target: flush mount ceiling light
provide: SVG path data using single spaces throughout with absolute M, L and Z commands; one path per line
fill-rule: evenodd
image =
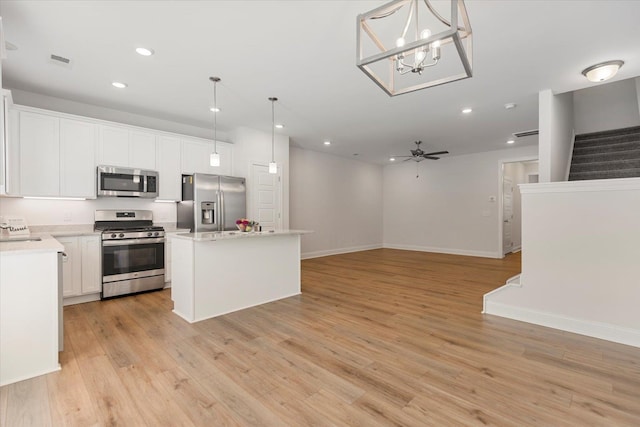
M 154 53 L 155 52 L 151 49 L 146 48 L 142 47 L 139 47 L 134 50 L 137 52 L 137 53 L 143 56 L 152 56 Z
M 472 32 L 464 2 L 463 0 L 395 0 L 357 17 L 357 66 L 390 96 L 398 95 L 471 77 L 472 73 Z
M 594 65 L 587 68 L 582 71 L 582 73 L 589 81 L 594 82 L 601 82 L 609 79 L 615 76 L 620 68 L 624 65 L 624 61 L 620 60 L 613 60 Z
M 117 87 L 115 88 L 123 89 L 129 86 L 125 83 L 114 81 L 113 83 L 112 81 L 112 86 Z
M 275 162 L 274 155 L 275 133 L 275 102 L 279 99 L 275 97 L 269 97 L 268 100 L 271 101 L 272 105 L 272 145 L 271 149 L 272 153 L 272 158 L 269 164 L 269 168 L 268 172 L 271 174 L 277 174 L 277 163 Z
M 214 114 L 214 152 L 210 154 L 210 165 L 213 167 L 220 167 L 220 156 L 217 152 L 217 113 L 219 110 L 217 107 L 217 83 L 222 80 L 218 77 L 210 77 L 209 80 L 213 82 L 214 86 L 214 94 L 213 92 L 214 105 L 211 110 Z

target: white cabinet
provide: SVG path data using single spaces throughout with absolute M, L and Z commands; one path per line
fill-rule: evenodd
M 59 132 L 60 120 L 55 117 L 27 112 L 20 112 L 19 119 L 20 154 L 20 172 L 21 194 L 29 196 L 59 196 L 60 192 L 59 174 L 60 170 L 59 155 L 60 151 Z
M 99 159 L 98 163 L 102 165 L 128 167 L 140 169 L 156 170 L 156 136 L 154 133 L 141 131 L 124 127 L 100 125 Z
M 214 144 L 205 140 L 189 139 L 182 139 L 182 172 L 186 174 L 199 173 L 205 173 L 223 175 L 232 175 L 232 147 L 230 143 L 218 142 L 215 148 L 221 159 L 221 163 L 219 167 L 210 166 L 210 154 L 214 152 Z
M 56 239 L 64 246 L 64 255 L 62 261 L 63 295 L 65 297 L 79 295 L 81 291 L 81 252 L 78 237 L 61 237 Z
M 156 135 L 148 132 L 134 131 L 129 132 L 129 151 L 130 167 L 151 170 L 156 170 Z
M 94 124 L 77 120 L 64 119 L 49 115 L 23 111 L 18 111 L 17 118 L 20 158 L 19 166 L 20 186 L 20 196 L 51 196 L 96 198 L 95 148 L 96 132 Z
M 11 92 L 1 88 L 0 105 L 0 195 L 11 194 L 13 189 L 12 189 L 10 184 L 9 169 L 7 169 L 10 162 L 10 159 L 8 155 L 10 151 L 9 142 L 9 108 L 12 103 L 12 99 Z
M 101 248 L 100 235 L 92 236 L 80 236 L 58 237 L 57 240 L 64 245 L 64 251 L 66 255 L 63 259 L 63 297 L 73 297 L 83 295 L 100 293 L 102 281 L 101 264 L 101 257 L 100 259 Z
M 159 176 L 159 192 L 158 199 L 165 200 L 173 200 L 177 201 L 181 200 L 181 144 L 179 139 L 166 136 L 159 136 L 157 144 L 157 156 L 156 163 Z
M 102 281 L 101 260 L 101 243 L 100 236 L 95 236 L 83 236 L 79 238 L 82 260 L 82 271 L 81 275 L 82 279 L 81 292 L 83 294 L 97 293 L 101 292 Z
M 129 167 L 129 134 L 128 129 L 104 125 L 100 127 L 99 152 L 99 165 Z
M 96 126 L 91 123 L 76 120 L 60 119 L 60 196 L 96 198 L 96 170 L 95 163 L 96 141 Z

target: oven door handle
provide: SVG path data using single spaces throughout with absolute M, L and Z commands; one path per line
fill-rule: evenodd
M 160 238 L 153 238 L 131 239 L 107 240 L 102 240 L 102 246 L 119 246 L 139 244 L 149 244 L 164 243 L 166 238 L 162 237 Z

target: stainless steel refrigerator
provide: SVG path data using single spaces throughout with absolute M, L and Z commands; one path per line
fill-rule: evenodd
M 235 223 L 237 219 L 246 217 L 246 183 L 244 178 L 197 173 L 182 176 L 182 201 L 178 203 L 177 214 L 177 228 L 189 228 L 192 232 L 237 230 Z

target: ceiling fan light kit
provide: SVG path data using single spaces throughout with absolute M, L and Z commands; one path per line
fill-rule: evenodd
M 357 16 L 357 66 L 391 97 L 467 78 L 472 77 L 472 32 L 465 5 L 463 0 L 446 0 L 435 2 L 428 0 L 395 0 L 368 12 Z
M 420 162 L 426 159 L 433 160 L 438 160 L 440 159 L 439 155 L 446 154 L 450 153 L 447 151 L 441 151 L 425 153 L 420 147 L 423 142 L 419 140 L 414 142 L 416 145 L 415 149 L 410 150 L 411 154 L 410 156 L 391 156 L 389 160 L 394 162 L 398 158 L 406 158 L 402 161 L 412 160 L 416 162 Z

